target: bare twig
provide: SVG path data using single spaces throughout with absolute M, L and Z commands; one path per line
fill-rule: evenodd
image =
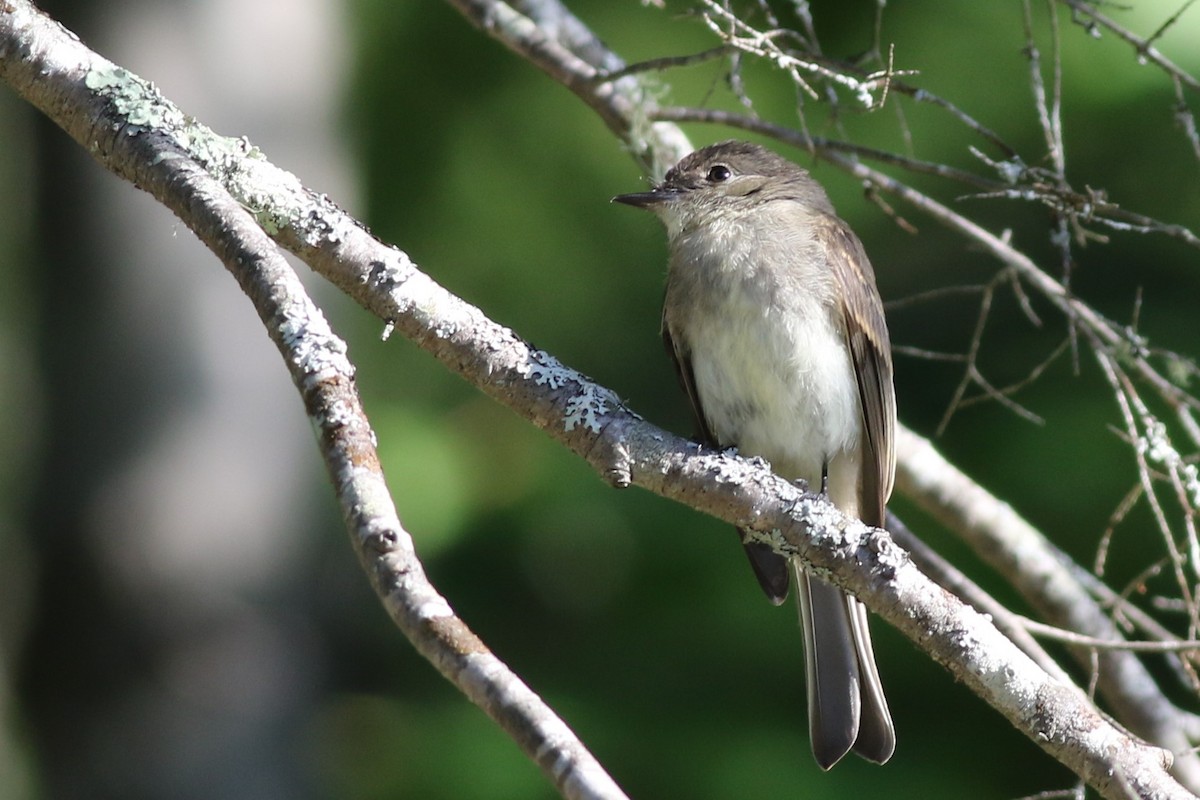
M 1105 608 L 1113 615 L 1114 622 L 1130 630 L 1137 629 L 1145 635 L 1160 641 L 1171 641 L 1179 638 L 1147 613 L 1080 566 L 1067 562 L 1066 567 L 1071 571 L 1076 581 L 1083 587 Z M 1176 654 L 1170 654 L 1166 661 L 1182 687 L 1191 693 L 1200 692 L 1200 679 L 1190 661 L 1181 658 Z M 1176 709 L 1175 715 L 1176 725 L 1191 739 L 1200 741 L 1200 717 Z
M 734 49 L 727 45 L 717 47 L 690 55 L 660 57 L 639 62 L 606 72 L 598 72 L 593 79 L 596 83 L 609 83 L 625 77 L 645 72 L 685 67 L 700 63 L 704 63 L 730 54 Z
M 1034 636 L 1061 642 L 1075 646 L 1098 650 L 1119 650 L 1143 653 L 1172 653 L 1193 651 L 1200 651 L 1200 641 L 1188 640 L 1162 641 L 1129 641 L 1124 639 L 1108 640 L 1085 636 L 1020 616 L 1019 622 Z
M 1141 496 L 1143 490 L 1140 483 L 1134 486 L 1118 504 L 1110 518 L 1108 525 L 1101 537 L 1098 547 L 1093 569 L 1097 576 L 1104 576 L 1109 547 L 1116 528 L 1125 518 Z
M 1091 33 L 1098 30 L 1097 26 L 1108 30 L 1132 46 L 1139 58 L 1154 64 L 1176 80 L 1193 90 L 1200 90 L 1200 81 L 1173 63 L 1152 46 L 1152 40 L 1161 34 L 1157 32 L 1149 41 L 1134 34 L 1097 10 L 1094 4 L 1078 0 L 1057 0 L 1072 9 L 1078 21 L 1082 21 Z
M 758 118 L 720 109 L 681 107 L 661 107 L 650 111 L 653 119 L 666 122 L 702 122 L 723 125 L 768 136 L 799 148 L 846 168 L 848 162 L 830 158 L 834 154 L 863 158 L 897 166 L 916 173 L 934 175 L 983 190 L 974 197 L 1004 198 L 1018 201 L 1040 203 L 1065 216 L 1126 232 L 1155 233 L 1180 241 L 1192 247 L 1200 248 L 1200 237 L 1185 226 L 1162 222 L 1122 208 L 1093 194 L 1079 193 L 1070 188 L 1042 182 L 1011 188 L 1011 184 L 1026 177 L 1028 169 L 1020 159 L 1001 162 L 985 160 L 1004 177 L 1003 181 L 983 177 L 961 169 L 942 164 L 924 161 L 857 144 L 815 136 Z
M 1165 32 L 1171 27 L 1175 25 L 1181 17 L 1196 0 L 1185 0 L 1177 10 L 1160 25 L 1160 27 L 1145 40 L 1147 46 L 1152 45 L 1154 41 L 1162 37 Z
M 777 140 L 815 154 L 835 152 L 898 166 L 915 173 L 933 175 L 988 191 L 1001 191 L 1004 187 L 999 182 L 947 165 L 924 161 L 853 143 L 805 134 L 778 124 L 737 113 L 716 109 L 681 107 L 661 107 L 652 111 L 654 120 L 673 123 L 696 122 L 725 125 L 747 131 L 771 136 Z
M 1183 91 L 1183 83 L 1179 78 L 1172 76 L 1172 79 L 1176 97 L 1175 114 L 1177 122 L 1183 130 L 1196 158 L 1200 161 L 1200 131 L 1198 131 L 1195 116 L 1185 98 Z
M 964 399 L 960 404 L 960 409 L 989 400 L 993 400 L 1005 405 L 1017 414 L 1029 421 L 1040 425 L 1045 423 L 1042 418 L 1011 400 L 1014 395 L 1037 381 L 1047 369 L 1067 351 L 1071 343 L 1070 338 L 1064 338 L 1042 361 L 1032 367 L 1022 378 L 1002 387 L 994 387 L 979 374 L 977 379 L 981 382 L 984 393 Z
M 1063 147 L 1060 112 L 1061 104 L 1061 65 L 1059 58 L 1057 35 L 1057 20 L 1051 7 L 1051 16 L 1054 39 L 1054 84 L 1053 101 L 1048 103 L 1045 85 L 1041 71 L 1041 55 L 1035 41 L 1030 0 L 1023 0 L 1022 6 L 1026 40 L 1025 53 L 1030 63 L 1030 83 L 1034 94 L 1035 106 L 1055 176 L 1061 179 L 1065 173 L 1065 155 Z
M 1169 555 L 1168 562 L 1174 573 L 1180 598 L 1188 618 L 1188 638 L 1193 638 L 1200 627 L 1200 611 L 1192 588 L 1195 575 L 1200 566 L 1200 542 L 1197 538 L 1194 518 L 1196 506 L 1200 506 L 1200 482 L 1196 481 L 1195 465 L 1186 464 L 1170 442 L 1165 426 L 1153 416 L 1120 366 L 1107 352 L 1098 349 L 1097 358 L 1116 398 L 1129 440 L 1133 443 L 1142 495 L 1147 500 Z M 1162 465 L 1166 470 L 1166 479 L 1174 488 L 1176 502 L 1181 506 L 1187 556 L 1179 549 L 1173 528 L 1156 490 L 1151 461 Z M 1186 487 L 1188 483 L 1197 485 L 1196 500 L 1192 500 Z M 1192 578 L 1185 574 L 1185 567 L 1191 564 Z

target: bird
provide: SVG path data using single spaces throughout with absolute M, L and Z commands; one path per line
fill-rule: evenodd
M 896 410 L 888 329 L 873 270 L 860 240 L 836 213 L 825 191 L 806 170 L 759 144 L 733 140 L 704 147 L 682 158 L 652 190 L 613 197 L 614 201 L 654 212 L 667 229 L 669 259 L 661 326 L 662 336 L 692 410 L 702 444 L 764 458 L 780 476 L 818 487 L 841 512 L 881 528 L 894 479 Z M 882 765 L 895 750 L 895 731 L 872 650 L 866 610 L 861 602 L 805 568 L 798 559 L 785 557 L 738 531 L 758 582 L 772 603 L 782 604 L 793 583 L 803 632 L 810 741 L 817 764 L 826 771 L 850 752 Z

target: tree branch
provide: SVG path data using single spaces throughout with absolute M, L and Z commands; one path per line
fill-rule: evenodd
M 1010 582 L 1034 608 L 1058 626 L 1099 640 L 1118 641 L 1126 638 L 1078 579 L 1078 570 L 1066 555 L 1010 508 L 964 475 L 935 451 L 931 443 L 905 429 L 897 438 L 897 489 L 973 546 L 973 550 Z M 1144 665 L 1132 651 L 1107 650 L 1099 654 L 1099 689 L 1122 721 L 1138 734 L 1176 753 L 1175 772 L 1190 785 L 1200 778 L 1191 742 L 1187 739 L 1188 717 L 1165 697 Z M 1073 650 L 1083 666 L 1088 667 L 1089 654 Z
M 210 172 L 216 157 L 232 168 L 239 158 L 260 159 L 244 142 L 221 139 L 192 123 L 148 85 L 90 51 L 28 2 L 0 3 L 0 77 L 59 124 L 107 168 L 146 191 L 178 215 L 231 272 L 256 309 L 302 396 L 357 555 L 391 618 L 424 657 L 511 736 L 567 798 L 582 800 L 622 800 L 626 797 L 565 723 L 476 637 L 429 582 L 390 497 L 375 448 L 375 437 L 359 400 L 344 342 L 336 336 L 270 238 L 246 209 L 247 202 L 266 203 L 277 187 L 259 183 L 253 195 L 235 199 Z

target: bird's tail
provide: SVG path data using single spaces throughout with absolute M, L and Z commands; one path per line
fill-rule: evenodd
M 807 574 L 796 560 L 792 560 L 804 639 L 810 734 L 814 757 L 823 769 L 829 769 L 851 750 L 870 761 L 882 764 L 891 757 L 895 746 L 894 729 L 874 660 L 865 608 L 859 601 L 821 579 Z

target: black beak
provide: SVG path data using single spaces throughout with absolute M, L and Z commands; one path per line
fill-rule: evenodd
M 613 197 L 611 201 L 625 204 L 641 208 L 651 208 L 673 200 L 678 193 L 670 190 L 655 189 L 647 192 L 624 194 Z

